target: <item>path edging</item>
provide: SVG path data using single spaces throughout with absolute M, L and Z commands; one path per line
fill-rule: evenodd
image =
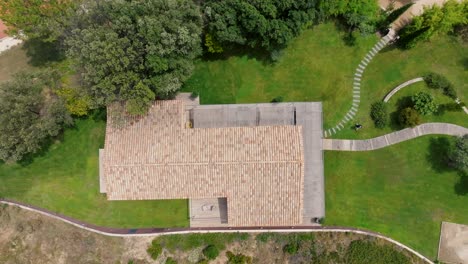
M 309 226 L 277 227 L 256 227 L 234 228 L 177 228 L 173 229 L 167 228 L 158 228 L 144 229 L 147 231 L 153 230 L 151 232 L 136 234 L 138 233 L 116 233 L 109 231 L 101 231 L 106 227 L 100 227 L 88 224 L 84 222 L 39 208 L 14 201 L 5 199 L 0 199 L 0 203 L 3 204 L 14 206 L 46 216 L 72 225 L 79 228 L 95 233 L 107 236 L 116 237 L 137 237 L 166 235 L 177 234 L 204 233 L 222 233 L 245 232 L 255 233 L 266 232 L 331 232 L 344 233 L 348 232 L 376 237 L 387 241 L 414 254 L 427 263 L 434 264 L 434 263 L 422 254 L 403 244 L 393 239 L 376 232 L 368 231 L 355 228 L 337 227 Z M 113 230 L 132 232 L 134 230 L 140 230 L 138 229 L 114 229 Z
M 390 91 L 385 97 L 383 101 L 386 103 L 387 103 L 392 96 L 400 90 L 405 87 L 418 82 L 424 81 L 424 79 L 423 77 L 419 77 L 405 82 L 399 85 Z

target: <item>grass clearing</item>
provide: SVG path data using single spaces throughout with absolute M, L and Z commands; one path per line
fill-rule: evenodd
M 380 232 L 409 246 L 432 259 L 436 256 L 441 220 L 463 224 L 468 224 L 468 187 L 459 174 L 446 166 L 444 160 L 447 155 L 447 146 L 453 143 L 453 138 L 444 136 L 426 136 L 378 150 L 366 152 L 341 152 L 325 151 L 326 210 L 325 225 L 353 226 Z
M 97 225 L 132 228 L 145 227 L 188 227 L 188 206 L 186 200 L 119 201 L 108 201 L 105 195 L 99 193 L 98 166 L 98 149 L 103 146 L 105 129 L 105 122 L 90 118 L 85 120 L 77 119 L 75 127 L 66 130 L 62 138 L 58 139 L 41 155 L 37 157 L 29 164 L 0 164 L 0 197 L 9 198 L 37 206 Z
M 27 57 L 26 52 L 23 48 L 23 45 L 18 45 L 0 54 L 0 83 L 9 80 L 16 73 L 22 71 L 26 71 L 34 69 L 28 62 L 29 60 L 28 55 Z
M 198 61 L 193 75 L 184 87 L 183 91 L 196 91 L 200 96 L 202 104 L 247 103 L 271 102 L 273 98 L 280 96 L 286 101 L 323 101 L 323 111 L 325 125 L 332 125 L 339 121 L 345 113 L 351 107 L 352 95 L 352 86 L 354 70 L 361 59 L 377 40 L 376 36 L 361 37 L 357 39 L 356 46 L 347 46 L 344 41 L 345 33 L 338 30 L 335 24 L 329 22 L 306 30 L 285 49 L 282 57 L 278 62 L 273 64 L 265 62 L 247 55 L 241 56 L 233 56 L 218 60 L 204 60 Z

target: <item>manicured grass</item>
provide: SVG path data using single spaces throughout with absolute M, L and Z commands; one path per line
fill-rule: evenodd
M 464 44 L 453 36 L 437 36 L 431 42 L 423 43 L 408 51 L 402 51 L 398 49 L 386 48 L 379 53 L 367 67 L 362 79 L 361 90 L 361 103 L 354 121 L 360 123 L 364 126 L 358 133 L 348 128 L 336 134 L 334 138 L 369 138 L 385 134 L 402 128 L 392 126 L 382 129 L 376 129 L 369 115 L 371 104 L 384 98 L 387 93 L 400 84 L 411 79 L 422 76 L 430 71 L 442 74 L 448 78 L 453 84 L 461 101 L 468 104 L 468 73 L 466 63 L 468 56 L 468 44 Z M 468 115 L 462 112 L 454 113 L 447 112 L 442 115 L 425 116 L 422 122 L 448 122 L 468 127 Z M 432 92 L 422 82 L 403 89 L 389 100 L 390 108 L 395 109 L 395 104 L 399 98 L 421 91 Z M 436 103 L 454 102 L 440 93 L 433 93 L 436 97 Z
M 197 62 L 194 74 L 184 87 L 184 91 L 198 91 L 202 104 L 247 103 L 270 102 L 274 97 L 282 96 L 285 101 L 323 101 L 324 123 L 332 125 L 339 121 L 351 105 L 352 97 L 351 93 L 354 69 L 370 47 L 374 45 L 377 40 L 375 35 L 357 39 L 357 45 L 352 47 L 346 45 L 343 39 L 344 33 L 339 31 L 333 23 L 325 23 L 307 30 L 286 48 L 282 57 L 279 62 L 273 64 L 248 56 L 234 56 L 216 60 L 202 60 Z
M 443 160 L 447 155 L 447 146 L 454 142 L 452 138 L 444 136 L 426 136 L 392 146 L 384 149 L 367 152 L 325 152 L 326 208 L 326 218 L 324 222 L 328 225 L 353 226 L 380 232 L 405 244 L 433 259 L 436 257 L 441 221 L 446 221 L 464 224 L 468 224 L 468 186 L 458 173 L 447 167 Z
M 105 127 L 105 121 L 96 121 L 90 118 L 85 120 L 77 120 L 75 127 L 65 131 L 62 139 L 56 141 L 43 155 L 36 158 L 29 164 L 19 165 L 0 164 L 0 196 L 41 207 L 94 224 L 113 227 L 181 227 L 188 226 L 188 208 L 186 200 L 142 201 L 107 201 L 106 196 L 99 193 L 98 154 L 98 149 L 103 146 Z

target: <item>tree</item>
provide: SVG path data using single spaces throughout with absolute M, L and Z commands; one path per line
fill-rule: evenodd
M 416 42 L 427 40 L 432 36 L 438 34 L 442 34 L 452 32 L 454 31 L 455 26 L 464 25 L 468 24 L 468 16 L 466 15 L 468 12 L 468 0 L 456 1 L 458 0 L 449 0 L 444 3 L 442 7 L 435 5 L 424 8 L 422 15 L 414 17 L 411 23 L 401 30 L 400 33 L 401 39 L 411 39 L 414 41 L 406 41 L 412 45 L 405 45 L 406 48 L 411 48 L 415 46 Z M 417 35 L 417 38 L 412 35 Z
M 83 22 L 80 28 L 73 31 L 71 35 L 65 40 L 68 47 L 67 55 L 77 62 L 84 83 L 87 96 L 92 99 L 91 107 L 98 107 L 111 104 L 116 101 L 126 101 L 126 111 L 132 114 L 144 114 L 154 98 L 169 98 L 178 91 L 183 83 L 190 77 L 193 69 L 193 61 L 201 52 L 201 17 L 197 7 L 191 0 L 117 0 L 115 1 L 102 1 L 95 5 L 90 5 L 88 12 L 84 14 Z
M 410 107 L 409 107 L 402 109 L 399 114 L 399 118 L 398 118 L 400 125 L 404 126 L 405 127 L 413 127 L 421 123 L 420 117 L 417 111 L 414 109 Z
M 438 106 L 434 103 L 434 99 L 433 96 L 427 93 L 423 92 L 419 92 L 411 97 L 411 100 L 414 106 L 414 109 L 418 111 L 420 114 L 425 115 L 429 115 L 435 112 L 437 112 Z
M 151 244 L 147 249 L 147 253 L 150 255 L 153 260 L 155 260 L 159 257 L 163 250 L 162 246 L 155 240 L 153 240 Z
M 415 3 L 411 2 L 407 4 L 402 6 L 399 8 L 394 10 L 388 15 L 384 21 L 384 25 L 387 26 L 388 26 L 401 16 L 404 13 Z
M 382 128 L 386 126 L 388 122 L 388 116 L 387 107 L 385 103 L 383 102 L 377 102 L 371 105 L 371 117 L 374 122 L 375 126 L 378 128 Z
M 343 18 L 346 24 L 353 29 L 359 29 L 361 32 L 366 34 L 374 32 L 379 13 L 379 8 L 377 1 L 371 0 L 350 0 L 346 1 L 340 0 L 319 0 L 319 8 L 321 16 L 326 18 L 331 16 L 335 17 L 339 17 Z
M 42 0 L 2 0 L 0 3 L 0 17 L 9 27 L 9 32 L 12 34 L 17 34 L 19 30 L 29 38 L 38 38 L 45 40 L 54 41 L 60 36 L 69 24 L 69 20 L 80 4 L 80 1 L 74 0 L 50 0 L 46 1 Z
M 213 0 L 208 0 L 204 2 L 204 13 L 207 25 L 206 29 L 211 39 L 214 43 L 218 43 L 222 46 L 237 45 L 245 45 L 256 48 L 260 47 L 270 51 L 286 46 L 289 41 L 300 34 L 302 29 L 310 25 L 315 17 L 315 10 L 313 2 L 305 0 L 268 0 L 264 1 L 230 0 L 223 1 Z
M 38 73 L 22 73 L 14 76 L 13 80 L 0 85 L 0 159 L 7 162 L 15 162 L 23 159 L 26 155 L 35 153 L 40 150 L 44 143 L 51 137 L 57 136 L 64 126 L 72 124 L 72 119 L 66 110 L 64 101 L 59 97 L 55 95 L 54 90 L 58 85 L 60 77 L 57 72 L 46 71 Z
M 456 143 L 455 141 L 455 146 L 451 152 L 450 159 L 450 160 L 454 167 L 464 173 L 468 173 L 468 134 L 465 134 L 464 136 L 457 138 Z
M 208 245 L 207 247 L 203 249 L 203 254 L 207 259 L 212 260 L 216 259 L 218 256 L 219 255 L 219 251 L 216 246 L 212 245 Z

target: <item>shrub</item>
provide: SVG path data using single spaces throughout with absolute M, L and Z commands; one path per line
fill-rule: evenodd
M 252 262 L 252 257 L 243 255 L 244 254 L 235 254 L 230 251 L 228 251 L 227 250 L 226 255 L 228 259 L 228 264 L 251 264 Z
M 360 240 L 356 240 L 351 242 L 345 254 L 345 263 L 351 264 L 374 263 L 378 264 L 382 263 L 389 264 L 408 264 L 412 262 L 402 253 L 391 246 L 387 245 L 379 245 L 374 242 L 368 242 Z
M 299 249 L 299 244 L 297 243 L 289 243 L 291 244 L 286 244 L 283 248 L 283 252 L 286 253 L 287 253 L 292 255 L 297 253 Z
M 166 260 L 165 264 L 177 264 L 177 261 L 170 257 L 169 256 Z
M 153 240 L 151 245 L 147 250 L 148 254 L 150 255 L 152 259 L 156 260 L 162 252 L 162 246 L 155 240 Z
M 433 96 L 427 93 L 421 92 L 419 92 L 411 97 L 412 102 L 415 110 L 417 110 L 420 114 L 425 115 L 429 115 L 437 111 L 438 106 L 434 103 L 433 98 Z
M 382 26 L 388 26 L 397 19 L 411 7 L 414 3 L 412 2 L 409 3 L 397 9 L 392 11 L 387 17 L 384 22 L 384 25 Z
M 282 96 L 278 96 L 278 97 L 273 98 L 271 102 L 272 103 L 276 103 L 283 102 L 283 97 Z
M 399 114 L 399 122 L 402 126 L 409 127 L 413 127 L 421 123 L 420 118 L 420 117 L 417 111 L 412 108 L 408 107 L 403 109 L 402 109 Z
M 212 245 L 209 245 L 203 249 L 203 255 L 209 259 L 210 260 L 217 259 L 215 258 L 219 255 L 219 251 L 216 246 Z
M 457 94 L 455 90 L 451 84 L 450 86 L 448 86 L 443 89 L 443 93 L 447 96 L 453 99 L 456 99 L 457 98 Z
M 464 173 L 468 173 L 468 134 L 466 134 L 462 137 L 457 138 L 455 145 L 451 152 L 450 159 L 453 167 L 454 167 Z
M 444 111 L 456 112 L 460 112 L 464 110 L 463 109 L 462 107 L 464 106 L 463 102 L 462 104 L 452 103 L 449 103 L 441 105 L 440 106 L 439 108 Z
M 200 94 L 196 91 L 193 91 L 190 96 L 191 99 L 196 99 L 199 95 Z
M 387 107 L 385 103 L 383 102 L 377 102 L 371 105 L 371 117 L 374 122 L 376 128 L 382 128 L 386 126 L 388 122 L 388 116 Z
M 430 72 L 432 73 L 429 73 L 424 76 L 423 77 L 424 80 L 428 86 L 428 87 L 436 89 L 443 89 L 446 87 L 451 86 L 451 84 L 448 80 L 447 78 L 446 78 L 442 75 L 436 73 Z

